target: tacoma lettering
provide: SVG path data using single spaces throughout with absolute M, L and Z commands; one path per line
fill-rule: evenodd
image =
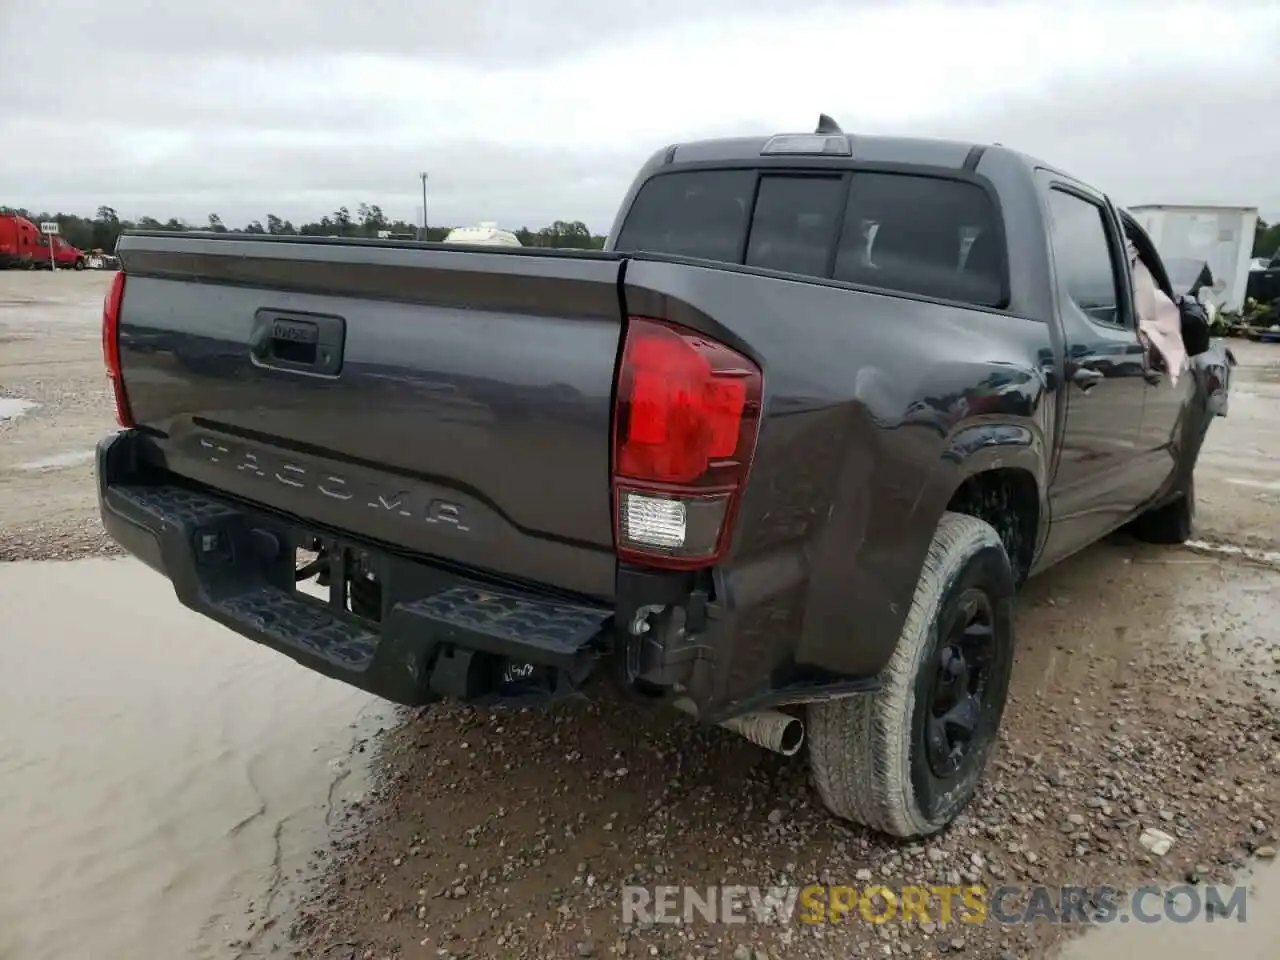
M 411 490 L 380 488 L 371 480 L 316 470 L 266 452 L 250 450 L 237 441 L 199 436 L 196 444 L 201 458 L 224 469 L 230 464 L 238 472 L 295 490 L 311 491 L 323 497 L 341 502 L 357 501 L 370 511 L 407 518 L 416 518 L 431 526 L 449 528 L 460 533 L 472 531 L 463 506 L 450 500 Z

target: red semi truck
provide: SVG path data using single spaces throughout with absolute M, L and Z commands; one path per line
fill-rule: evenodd
M 86 254 L 60 236 L 50 237 L 42 234 L 38 226 L 25 218 L 14 214 L 2 214 L 0 218 L 0 268 L 46 269 L 51 267 L 49 242 L 53 243 L 52 265 L 61 268 L 84 269 L 86 265 Z
M 16 268 L 27 270 L 39 270 L 50 269 L 49 242 L 55 245 L 51 263 L 58 269 L 84 270 L 84 252 L 58 236 L 48 237 L 30 220 L 16 214 L 0 214 L 0 270 Z
M 38 227 L 25 218 L 11 214 L 0 214 L 0 268 L 31 268 L 42 251 L 47 262 L 48 254 L 47 247 L 41 249 L 40 242 L 42 238 Z

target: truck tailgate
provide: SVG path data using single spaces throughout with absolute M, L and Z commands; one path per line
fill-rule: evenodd
M 322 525 L 467 566 L 593 596 L 612 596 L 614 571 L 610 496 L 611 394 L 622 326 L 618 283 L 622 260 L 609 254 L 549 254 L 446 249 L 368 241 L 293 241 L 152 234 L 124 236 L 119 249 L 127 273 L 119 326 L 121 363 L 133 419 L 153 436 L 155 456 L 170 472 Z

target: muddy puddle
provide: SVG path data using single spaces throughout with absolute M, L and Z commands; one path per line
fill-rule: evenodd
M 1094 549 L 1029 582 L 1020 601 L 1019 633 L 1037 638 L 1023 652 L 1027 665 L 1024 675 L 1037 694 L 1092 685 L 1102 680 L 1141 686 L 1145 671 L 1174 672 L 1196 683 L 1198 691 L 1218 696 L 1247 697 L 1258 691 L 1280 707 L 1280 632 L 1274 628 L 1276 603 L 1280 590 L 1280 554 L 1233 545 L 1196 542 L 1175 550 L 1141 544 L 1117 535 L 1108 549 Z
M 38 405 L 32 400 L 0 397 L 0 423 L 15 419 L 27 413 Z
M 365 788 L 366 741 L 393 718 L 385 704 L 304 669 L 181 608 L 166 581 L 131 559 L 92 559 L 68 563 L 0 564 L 0 851 L 0 959 L 11 960 L 214 958 L 261 955 L 286 923 L 310 853 L 325 842 L 330 812 Z M 264 918 L 276 918 L 269 933 L 261 933 Z
M 1156 899 L 1148 898 L 1141 903 L 1143 922 L 1127 912 L 1071 943 L 1057 955 L 1057 960 L 1130 960 L 1147 955 L 1165 960 L 1203 960 L 1214 956 L 1226 960 L 1275 960 L 1280 950 L 1280 868 L 1270 864 L 1240 878 L 1238 884 L 1250 889 L 1241 911 L 1210 920 L 1194 915 L 1210 900 L 1204 886 L 1170 891 L 1168 910 Z M 1234 887 L 1218 887 L 1218 902 L 1231 904 Z
M 45 471 L 54 470 L 91 463 L 95 456 L 95 450 L 80 450 L 55 454 L 47 457 L 18 464 L 18 469 L 26 471 Z

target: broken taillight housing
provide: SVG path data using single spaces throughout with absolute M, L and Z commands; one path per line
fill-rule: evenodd
M 763 381 L 761 369 L 745 356 L 703 334 L 660 320 L 634 316 L 628 319 L 614 413 L 613 492 L 616 549 L 620 558 L 646 565 L 679 569 L 703 567 L 718 561 L 727 550 L 737 501 L 748 475 L 759 427 Z
M 123 380 L 119 347 L 119 320 L 124 293 L 125 273 L 121 270 L 116 272 L 104 300 L 102 323 L 102 337 L 103 357 L 107 376 L 112 386 L 117 422 L 123 428 L 134 427 L 134 423 Z

